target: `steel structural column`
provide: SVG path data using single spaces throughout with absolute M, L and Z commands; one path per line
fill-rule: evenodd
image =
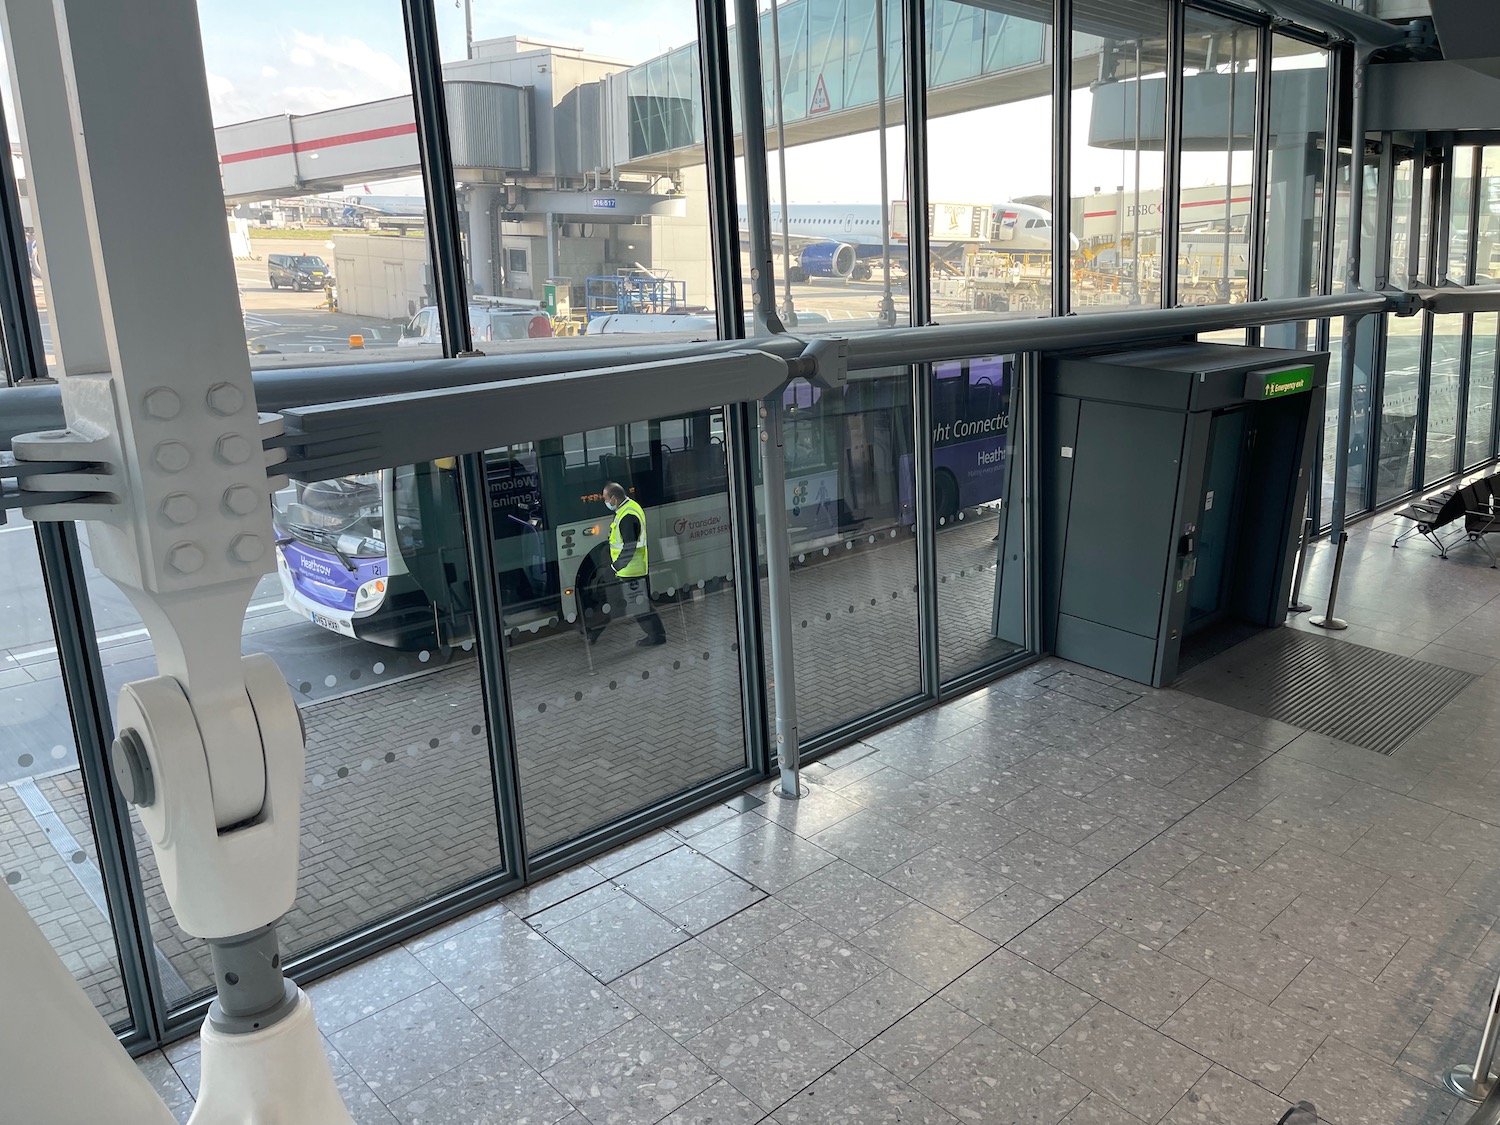
M 765 88 L 760 49 L 760 23 L 756 0 L 734 0 L 737 52 L 740 71 L 742 153 L 745 171 L 744 200 L 746 208 L 750 248 L 751 309 L 746 328 L 748 335 L 755 337 L 784 331 L 776 310 L 775 271 L 769 201 L 768 165 L 765 145 L 766 133 L 764 104 Z
M 1408 285 L 1435 284 L 1438 278 L 1436 267 L 1440 261 L 1438 249 L 1441 203 L 1444 193 L 1444 166 L 1440 162 L 1436 167 L 1430 192 L 1425 185 L 1429 134 L 1420 134 L 1414 162 L 1413 203 L 1413 222 L 1408 228 L 1408 263 L 1416 262 L 1416 269 L 1408 272 Z M 1418 359 L 1418 388 L 1411 482 L 1411 492 L 1420 493 L 1425 486 L 1431 387 L 1431 355 L 1437 315 L 1425 309 L 1421 314 L 1421 326 Z M 1428 232 L 1425 254 L 1421 245 L 1421 233 L 1424 229 Z
M 1052 303 L 1054 316 L 1067 315 L 1071 306 L 1070 284 L 1072 261 L 1071 239 L 1072 211 L 1070 192 L 1072 116 L 1071 108 L 1073 0 L 1052 0 L 1052 86 L 1054 135 L 1052 139 Z
M 1349 208 L 1349 234 L 1345 269 L 1346 291 L 1357 292 L 1360 288 L 1364 190 L 1364 140 L 1368 118 L 1368 100 L 1365 89 L 1368 75 L 1369 53 L 1357 47 L 1352 66 L 1350 201 Z M 1345 533 L 1349 446 L 1352 411 L 1352 394 L 1360 315 L 1345 316 L 1340 369 L 1340 395 L 1336 434 L 1338 456 L 1335 461 L 1334 494 L 1331 517 L 1331 536 L 1338 541 Z
M 735 127 L 732 103 L 732 58 L 725 6 L 715 0 L 697 0 L 707 187 L 718 337 L 737 340 L 746 336 L 734 154 Z M 754 465 L 748 413 L 741 403 L 728 406 L 725 419 L 727 442 L 736 613 L 741 647 L 739 659 L 743 718 L 749 765 L 763 772 L 770 768 L 762 624 L 759 595 L 757 537 L 754 507 Z
M 927 125 L 927 0 L 902 0 L 904 50 L 906 141 L 910 322 L 914 327 L 932 323 Z M 936 699 L 941 681 L 938 624 L 936 517 L 933 503 L 932 394 L 932 368 L 926 363 L 911 367 L 913 397 L 914 517 L 918 595 L 918 623 L 922 694 Z
M 1460 376 L 1457 413 L 1456 435 L 1458 472 L 1462 473 L 1468 466 L 1468 419 L 1470 399 L 1475 317 L 1471 314 L 1465 317 L 1460 359 Z M 1467 286 L 1473 285 L 1477 272 L 1477 230 L 1479 214 L 1479 200 L 1482 165 L 1482 147 L 1477 145 L 1471 147 L 1469 155 L 1469 196 L 1466 211 L 1466 244 L 1464 252 L 1464 269 L 1458 283 Z
M 1161 291 L 1162 307 L 1171 308 L 1178 304 L 1178 262 L 1180 242 L 1182 132 L 1186 18 L 1183 0 L 1172 0 L 1168 10 L 1166 58 L 1167 100 L 1165 109 L 1164 150 L 1163 215 L 1160 259 L 1162 276 Z
M 527 875 L 528 850 L 525 840 L 516 738 L 508 688 L 507 656 L 500 600 L 494 584 L 495 566 L 484 453 L 464 455 L 459 462 L 458 489 L 473 599 L 474 630 L 478 646 L 490 751 L 497 835 L 502 851 L 502 863 L 523 882 Z M 442 58 L 433 0 L 402 0 L 417 134 L 429 219 L 434 287 L 445 355 L 453 357 L 473 354 L 456 189 L 442 81 Z
M 1249 252 L 1247 266 L 1247 300 L 1256 301 L 1264 298 L 1267 230 L 1267 199 L 1269 179 L 1271 98 L 1274 79 L 1272 68 L 1272 31 L 1268 25 L 1261 25 L 1256 32 L 1256 75 L 1252 153 L 1251 201 L 1248 219 Z

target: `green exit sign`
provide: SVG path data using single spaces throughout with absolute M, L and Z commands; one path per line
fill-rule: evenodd
M 1308 392 L 1313 386 L 1315 370 L 1313 366 L 1308 365 L 1284 370 L 1249 372 L 1246 378 L 1245 399 L 1265 400 Z

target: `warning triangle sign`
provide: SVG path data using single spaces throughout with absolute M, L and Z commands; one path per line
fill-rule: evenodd
M 820 72 L 817 80 L 809 108 L 809 114 L 817 114 L 827 112 L 832 108 L 823 76 Z

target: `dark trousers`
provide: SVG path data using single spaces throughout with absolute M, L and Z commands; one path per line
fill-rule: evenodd
M 596 639 L 610 619 L 615 616 L 634 617 L 647 637 L 652 640 L 666 640 L 664 625 L 652 605 L 648 575 L 630 578 L 616 577 L 605 588 L 606 599 L 610 607 L 610 613 L 600 615 L 590 631 Z

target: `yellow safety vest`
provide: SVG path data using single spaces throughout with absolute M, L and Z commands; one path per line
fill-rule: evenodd
M 640 536 L 635 552 L 625 567 L 616 572 L 620 577 L 633 578 L 645 576 L 648 570 L 646 524 L 644 511 L 636 501 L 627 497 L 614 513 L 609 534 L 609 546 L 612 563 L 620 558 L 623 548 L 623 541 L 620 531 L 621 520 L 628 515 L 636 516 L 640 527 Z

